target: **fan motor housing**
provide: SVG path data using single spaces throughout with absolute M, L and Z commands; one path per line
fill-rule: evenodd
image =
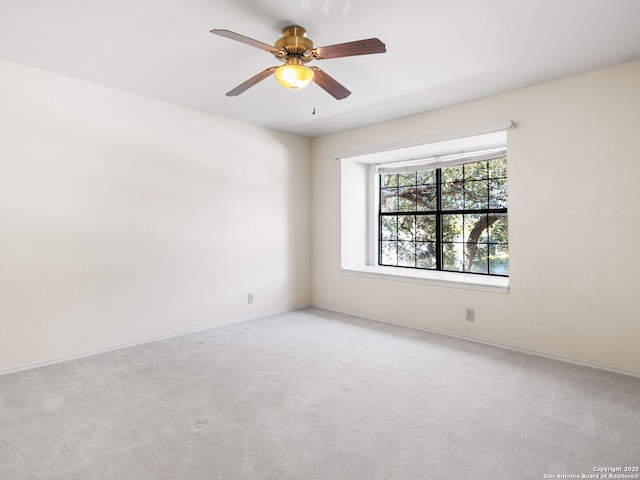
M 289 55 L 300 58 L 304 62 L 310 61 L 313 58 L 311 52 L 314 48 L 314 44 L 312 40 L 306 37 L 306 32 L 304 28 L 297 26 L 290 26 L 283 29 L 283 37 L 277 40 L 274 47 L 282 51 L 283 50 Z

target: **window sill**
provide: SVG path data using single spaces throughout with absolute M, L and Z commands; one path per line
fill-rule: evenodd
M 373 278 L 380 278 L 390 280 L 414 283 L 433 285 L 444 287 L 457 288 L 483 291 L 506 294 L 509 290 L 509 277 L 504 277 L 486 276 L 460 273 L 422 270 L 377 266 L 359 266 L 355 267 L 342 267 L 342 270 L 345 274 Z

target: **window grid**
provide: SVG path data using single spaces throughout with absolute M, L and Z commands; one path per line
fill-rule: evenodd
M 382 265 L 409 268 L 450 271 L 501 276 L 508 276 L 508 234 L 506 194 L 507 182 L 505 157 L 498 158 L 431 170 L 402 173 L 387 173 L 379 175 L 379 234 L 378 263 Z

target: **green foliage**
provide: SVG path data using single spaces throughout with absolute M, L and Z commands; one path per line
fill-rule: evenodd
M 488 208 L 489 198 L 488 194 L 489 190 L 488 180 L 484 179 L 485 180 L 478 180 L 466 181 L 464 185 L 464 209 L 484 209 Z
M 508 244 L 508 219 L 506 214 L 493 214 L 490 216 L 497 219 L 490 225 L 488 239 L 489 243 Z
M 508 275 L 508 225 L 506 213 L 452 213 L 458 211 L 497 209 L 507 209 L 507 164 L 505 156 L 497 159 L 471 163 L 441 169 L 441 211 L 450 213 L 442 213 L 440 232 L 436 229 L 437 193 L 437 170 L 429 170 L 381 175 L 380 203 L 382 213 L 397 213 L 397 215 L 382 215 L 380 222 L 380 255 L 382 264 L 432 269 L 437 268 L 436 256 L 437 242 L 441 240 L 442 270 Z
M 464 208 L 464 191 L 462 182 L 453 182 L 451 183 L 443 183 L 441 187 L 442 203 L 442 210 L 446 211 L 451 210 L 460 210 Z
M 382 216 L 380 224 L 380 238 L 383 240 L 397 240 L 397 216 Z
M 404 187 L 416 185 L 416 176 L 417 172 L 412 172 L 410 173 L 404 173 L 398 174 L 398 184 L 399 186 Z
M 398 174 L 384 174 L 382 175 L 381 176 L 381 183 L 383 187 L 397 187 L 398 185 Z
M 482 161 L 464 165 L 464 177 L 465 181 L 480 180 L 484 180 L 488 178 L 488 161 Z
M 507 178 L 502 178 L 500 179 L 493 179 L 489 180 L 490 195 L 489 198 L 489 208 L 494 209 L 503 208 L 507 208 Z
M 442 182 L 458 182 L 464 180 L 464 168 L 461 164 L 460 166 L 456 166 L 444 168 L 441 169 L 442 178 Z
M 426 185 L 421 185 L 417 186 L 416 191 L 416 203 L 417 211 L 435 211 L 437 208 L 437 186 L 434 184 L 430 184 Z
M 422 241 L 435 242 L 437 238 L 436 229 L 436 220 L 435 215 L 422 215 L 416 217 L 415 221 L 416 227 L 415 237 L 417 241 Z
M 424 170 L 416 172 L 416 185 L 428 185 L 430 184 L 435 185 L 437 180 L 436 177 L 436 170 Z
M 490 160 L 488 161 L 489 177 L 494 179 L 497 178 L 507 178 L 507 161 L 506 157 L 501 157 L 496 159 Z

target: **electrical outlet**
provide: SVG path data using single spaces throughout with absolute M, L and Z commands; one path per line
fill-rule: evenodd
M 475 313 L 473 308 L 466 308 L 465 316 L 465 320 L 467 321 L 471 321 L 471 322 L 475 321 Z
M 254 294 L 252 293 L 248 293 L 247 296 L 247 303 L 250 304 L 254 303 Z

